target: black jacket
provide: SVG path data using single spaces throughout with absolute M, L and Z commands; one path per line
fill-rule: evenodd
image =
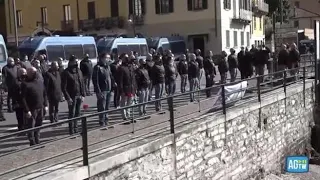
M 41 70 L 43 77 L 49 69 L 49 65 L 45 62 L 42 62 L 40 65 Z
M 17 70 L 18 70 L 17 66 L 12 66 L 12 67 L 7 65 L 3 67 L 2 72 L 3 77 L 5 82 L 5 85 L 9 88 L 10 88 L 14 85 L 17 78 Z
M 143 88 L 148 88 L 150 84 L 151 83 L 149 74 L 147 69 L 146 68 L 141 66 L 142 67 L 139 67 L 136 71 L 136 78 L 137 86 L 138 90 L 141 90 Z
M 198 63 L 195 61 L 191 61 L 189 62 L 188 71 L 188 78 L 190 79 L 197 78 L 199 74 L 200 71 Z
M 12 101 L 14 105 L 14 108 L 23 108 L 22 97 L 21 87 L 22 81 L 19 79 L 18 78 L 13 88 L 12 87 L 13 92 L 12 90 L 13 94 L 12 97 L 13 97 Z
M 103 66 L 99 64 L 98 64 L 94 66 L 92 77 L 92 81 L 94 86 L 94 92 L 96 93 L 100 93 L 104 91 L 111 91 L 113 86 L 114 81 L 111 70 L 110 71 L 110 66 Z
M 229 55 L 228 57 L 228 61 L 229 69 L 238 68 L 238 61 L 236 55 Z
M 85 59 L 81 61 L 80 64 L 80 70 L 81 70 L 84 77 L 91 77 L 91 76 L 93 72 L 93 66 L 91 60 L 87 59 Z
M 32 111 L 37 109 L 41 109 L 47 106 L 47 96 L 45 88 L 43 82 L 42 82 L 35 78 L 36 79 L 26 81 L 21 84 L 21 92 L 23 108 L 25 112 Z
M 129 94 L 135 94 L 136 90 L 135 72 L 134 67 L 131 65 L 123 65 L 119 67 L 118 74 L 119 81 L 118 88 L 120 92 L 120 93 Z
M 207 57 L 204 61 L 204 65 L 205 75 L 216 75 L 216 70 L 215 65 L 212 59 Z
M 289 53 L 288 51 L 283 49 L 283 50 L 280 51 L 278 55 L 278 64 L 281 65 L 287 65 L 287 64 L 289 61 Z
M 152 67 L 151 72 L 151 78 L 153 85 L 160 84 L 165 82 L 165 69 L 163 65 L 161 64 L 156 64 Z
M 181 61 L 178 63 L 178 67 L 177 68 L 180 75 L 187 75 L 188 73 L 188 63 L 185 59 L 185 61 Z
M 225 73 L 229 71 L 229 66 L 228 62 L 225 57 L 221 57 L 218 63 L 218 69 L 220 74 Z
M 74 98 L 77 96 L 85 96 L 84 83 L 82 73 L 80 69 L 78 68 L 69 68 L 69 67 L 65 69 L 61 77 L 62 91 L 66 100 L 69 100 Z
M 31 61 L 21 61 L 21 64 L 23 68 L 27 69 L 32 67 L 32 66 L 30 62 Z
M 198 62 L 199 69 L 203 69 L 204 67 L 204 61 L 203 63 L 204 60 L 202 56 L 197 56 L 196 59 L 197 64 Z
M 44 78 L 45 85 L 49 102 L 59 102 L 62 98 L 61 80 L 61 77 L 59 71 L 54 71 L 50 69 L 49 70 L 46 74 Z
M 175 81 L 177 76 L 178 76 L 178 72 L 175 64 L 169 64 L 163 67 L 165 67 L 165 80 L 166 82 L 170 82 Z
M 300 52 L 299 54 L 298 50 L 294 49 L 295 50 L 290 50 L 289 53 L 289 62 L 290 66 L 291 64 L 295 64 L 299 62 L 300 60 Z

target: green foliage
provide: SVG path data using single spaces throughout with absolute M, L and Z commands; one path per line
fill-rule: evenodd
M 269 17 L 273 17 L 272 16 L 274 12 L 276 16 L 276 22 L 281 22 L 281 8 L 282 10 L 283 22 L 288 22 L 288 21 L 290 17 L 290 4 L 288 0 L 282 0 L 282 7 L 281 4 L 281 0 L 266 0 L 266 1 L 269 5 Z

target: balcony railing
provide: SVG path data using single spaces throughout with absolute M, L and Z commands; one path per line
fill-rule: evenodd
M 120 28 L 124 28 L 125 23 L 125 19 L 122 17 L 107 17 L 105 18 L 100 18 L 92 19 L 80 20 L 79 23 L 79 29 L 84 30 L 82 31 L 97 30 L 105 29 Z
M 74 31 L 74 21 L 72 20 L 63 20 L 65 21 L 61 21 L 61 30 L 64 31 Z
M 252 20 L 252 11 L 243 9 L 238 9 L 234 11 L 234 13 L 233 20 L 241 23 L 246 23 L 246 24 L 251 22 Z
M 253 10 L 258 13 L 260 12 L 260 13 L 264 14 L 268 14 L 269 12 L 269 5 L 265 2 L 263 1 L 265 0 L 253 0 Z
M 145 25 L 144 24 L 144 15 L 130 15 L 129 18 L 130 19 L 133 21 L 134 25 L 139 26 Z

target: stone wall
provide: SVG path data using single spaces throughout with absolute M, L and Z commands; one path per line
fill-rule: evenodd
M 119 180 L 125 179 L 140 180 L 201 179 L 206 179 L 210 180 L 217 179 L 227 179 L 236 180 L 245 179 L 257 176 L 261 172 L 278 172 L 283 169 L 284 157 L 291 154 L 300 154 L 310 140 L 310 135 L 311 131 L 310 124 L 313 120 L 312 110 L 313 104 L 313 95 L 311 83 L 307 83 L 305 92 L 302 88 L 302 85 L 295 85 L 291 88 L 288 88 L 286 95 L 281 91 L 272 94 L 268 94 L 263 97 L 261 103 L 254 101 L 234 107 L 228 109 L 226 115 L 219 113 L 210 113 L 198 118 L 198 122 L 180 128 L 176 134 L 163 137 L 167 140 L 157 141 L 157 148 L 154 147 L 155 143 L 147 145 L 152 147 L 146 148 L 141 152 L 128 158 L 128 162 L 115 164 L 106 168 L 104 172 L 95 171 L 95 173 L 91 175 L 90 180 Z M 125 152 L 122 156 L 126 155 L 131 152 Z

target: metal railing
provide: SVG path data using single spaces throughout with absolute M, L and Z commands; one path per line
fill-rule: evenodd
M 106 113 L 109 114 L 116 111 L 131 109 L 132 115 L 129 120 L 122 121 L 121 123 L 113 124 L 112 127 L 120 124 L 129 123 L 133 124 L 131 133 L 137 132 L 142 129 L 135 129 L 135 120 L 139 117 L 134 117 L 134 109 L 142 105 L 153 103 L 166 100 L 168 103 L 169 121 L 160 122 L 167 125 L 164 126 L 170 130 L 166 133 L 175 133 L 175 131 L 178 126 L 178 119 L 189 115 L 198 112 L 215 109 L 215 111 L 222 111 L 224 115 L 227 113 L 227 109 L 230 105 L 242 102 L 237 99 L 233 101 L 229 101 L 226 99 L 230 94 L 238 92 L 247 91 L 250 96 L 242 98 L 261 102 L 261 95 L 272 90 L 283 88 L 283 91 L 286 93 L 287 86 L 297 82 L 303 82 L 304 93 L 305 91 L 306 78 L 313 78 L 313 75 L 307 76 L 308 69 L 313 68 L 311 65 L 294 69 L 275 72 L 261 76 L 259 76 L 225 84 L 217 85 L 207 88 L 184 93 L 173 95 L 163 98 L 150 101 L 145 103 L 141 103 L 117 109 L 94 113 L 71 119 L 62 120 L 58 122 L 20 131 L 6 135 L 0 136 L 0 142 L 17 136 L 22 133 L 28 133 L 43 129 L 54 127 L 58 125 L 65 124 L 75 120 L 81 120 L 81 138 L 82 146 L 63 153 L 64 154 L 80 149 L 82 152 L 82 164 L 85 166 L 89 165 L 89 147 L 99 143 L 99 141 L 89 144 L 88 139 L 88 133 L 102 129 L 98 128 L 89 131 L 88 124 L 89 119 Z M 198 109 L 194 112 L 190 112 L 179 117 L 175 111 L 174 100 L 179 97 L 189 95 L 196 94 L 197 98 Z M 203 92 L 213 91 L 216 90 L 220 90 L 217 96 L 208 97 L 205 99 L 220 98 L 222 102 L 217 107 L 209 106 L 201 108 L 203 101 L 200 100 L 200 94 Z M 254 85 L 245 89 L 239 89 L 238 91 L 229 93 L 225 91 L 225 86 L 231 85 L 245 81 L 250 83 L 254 82 Z M 57 157 L 63 154 L 57 154 L 57 155 L 49 157 L 40 161 L 39 160 L 31 164 L 25 165 L 6 172 L 0 173 L 0 176 L 13 172 L 31 165 Z M 57 139 L 41 144 L 40 145 L 61 141 L 66 139 L 70 139 L 71 136 L 68 136 Z M 35 147 L 33 146 L 22 149 L 0 156 L 1 157 L 23 151 Z M 123 136 L 125 134 L 118 134 L 114 137 L 110 137 L 102 141 L 110 140 L 109 139 Z M 275 77 L 264 82 L 267 76 L 268 77 Z M 149 128 L 156 125 L 154 124 L 143 128 Z M 188 119 L 183 118 L 182 123 Z M 79 135 L 71 135 L 75 137 Z M 305 94 L 304 96 L 304 102 L 305 100 Z

